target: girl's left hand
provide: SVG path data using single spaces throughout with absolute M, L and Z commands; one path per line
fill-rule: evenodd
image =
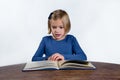
M 64 60 L 64 56 L 58 53 L 56 53 L 54 54 L 48 58 L 48 60 L 55 61 Z

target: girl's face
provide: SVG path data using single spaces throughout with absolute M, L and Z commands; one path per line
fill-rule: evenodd
M 61 40 L 65 38 L 65 29 L 61 19 L 56 19 L 58 20 L 51 20 L 51 31 L 54 39 L 57 40 Z

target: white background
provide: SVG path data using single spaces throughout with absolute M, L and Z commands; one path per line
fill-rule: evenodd
M 0 0 L 0 66 L 23 63 L 26 62 L 31 61 L 31 59 L 37 49 L 42 37 L 46 35 L 48 35 L 47 32 L 47 19 L 50 12 L 57 9 L 62 9 L 68 12 L 71 21 L 72 27 L 70 33 L 74 35 L 77 39 L 81 47 L 84 51 L 86 54 L 88 58 L 88 60 L 93 61 L 105 62 L 114 63 L 120 64 L 120 0 Z

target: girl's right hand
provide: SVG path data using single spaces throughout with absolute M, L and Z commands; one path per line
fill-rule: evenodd
M 55 61 L 57 61 L 64 60 L 64 56 L 58 53 L 56 53 L 54 54 L 48 58 L 48 60 Z

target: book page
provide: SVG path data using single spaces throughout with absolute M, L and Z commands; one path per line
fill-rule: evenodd
M 50 69 L 58 69 L 57 61 L 34 61 L 36 62 L 31 62 L 27 63 L 23 70 L 37 70 Z
M 59 62 L 59 66 L 60 68 L 64 68 L 68 69 L 66 68 L 71 69 L 69 68 L 76 69 L 74 68 L 79 69 L 84 69 L 91 68 L 95 68 L 91 63 L 86 61 L 73 60 L 69 60 L 67 61 L 61 61 Z

